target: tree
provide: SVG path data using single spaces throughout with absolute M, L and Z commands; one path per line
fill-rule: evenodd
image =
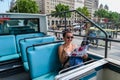
M 114 22 L 115 23 L 119 22 L 120 16 L 120 14 L 116 13 L 118 12 L 111 12 L 110 10 L 109 14 L 108 19 L 109 17 L 109 20 Z
M 54 13 L 59 13 L 65 11 L 69 11 L 69 9 L 70 11 L 69 6 L 65 5 L 60 3 L 60 5 L 59 3 L 56 7 L 55 5 L 55 11 L 50 12 L 55 15 L 52 16 L 63 18 L 64 16 L 64 14 L 56 14 Z M 67 12 L 69 13 L 66 13 L 66 17 L 71 17 L 71 13 Z
M 33 0 L 17 0 L 15 5 L 11 10 L 10 8 L 10 12 L 16 12 L 16 11 L 20 13 L 38 13 L 39 11 L 39 9 L 36 2 Z
M 109 14 L 107 10 L 103 9 L 99 9 L 97 12 L 96 10 L 94 14 L 95 18 L 96 16 L 100 18 L 108 18 Z
M 71 10 L 68 8 L 70 7 L 66 5 L 59 3 L 61 4 L 56 5 L 55 7 L 55 11 L 50 12 L 54 15 L 51 16 L 55 17 L 59 17 L 60 19 L 60 24 L 61 26 L 63 18 L 65 18 L 65 14 L 67 18 L 70 18 L 71 17 L 71 13 L 70 12 L 58 14 L 58 13 L 66 11 L 67 11 Z M 62 24 L 65 24 L 67 25 L 67 22 L 66 22 L 64 23 Z M 66 26 L 65 27 L 66 29 Z
M 85 15 L 85 16 L 90 17 L 90 14 L 87 8 L 88 7 L 79 8 L 81 7 L 77 8 L 77 12 L 78 11 Z
M 104 9 L 100 9 L 97 11 L 95 11 L 94 16 L 100 18 L 107 18 L 109 21 L 114 23 L 119 22 L 120 16 L 120 14 L 116 12 L 108 11 Z

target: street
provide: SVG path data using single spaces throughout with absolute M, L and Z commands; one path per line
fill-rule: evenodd
M 113 58 L 119 60 L 120 60 L 120 43 L 116 42 L 111 42 L 111 48 L 110 46 L 110 42 L 108 42 L 108 56 L 106 57 Z M 99 40 L 98 42 L 99 46 L 97 48 L 96 45 L 89 44 L 89 51 L 103 56 L 105 55 L 105 47 L 104 46 L 105 42 L 103 40 Z M 83 37 L 80 37 L 74 36 L 73 43 L 78 45 L 79 47 L 83 39 Z M 120 40 L 120 35 L 118 35 L 116 39 L 115 37 L 116 40 Z M 54 33 L 50 33 L 50 35 L 54 35 Z M 61 34 L 61 36 L 62 36 L 62 35 Z
M 119 60 L 120 60 L 120 43 L 116 42 L 111 42 L 111 47 L 111 49 L 108 44 L 108 56 L 109 58 L 113 58 Z M 89 44 L 89 51 L 91 52 L 95 52 L 93 53 L 99 54 L 103 56 L 105 55 L 105 47 L 104 46 L 100 46 L 96 47 L 96 45 Z M 73 41 L 73 43 L 78 45 L 78 47 L 81 43 L 83 39 L 84 38 L 76 37 L 75 37 Z M 102 41 L 103 45 L 105 43 L 101 40 L 99 40 L 99 45 Z M 119 41 L 120 39 L 119 40 L 118 38 L 120 38 L 120 37 L 116 38 L 118 39 Z M 110 42 L 108 43 L 109 45 L 110 43 Z

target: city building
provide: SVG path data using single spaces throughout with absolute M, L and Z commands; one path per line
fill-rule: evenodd
M 78 8 L 78 7 L 82 7 L 81 8 L 85 6 L 86 7 L 87 7 L 91 15 L 92 18 L 95 11 L 96 10 L 98 9 L 98 4 L 99 0 L 36 0 L 37 3 L 39 7 L 40 11 L 40 13 L 45 14 L 51 14 L 51 11 L 55 11 L 55 6 L 59 4 L 60 3 L 66 5 L 68 5 L 70 8 L 70 10 L 74 10 Z M 50 17 L 49 15 L 48 20 L 49 25 L 57 25 L 61 24 L 61 18 Z M 77 15 L 74 13 L 73 13 L 70 19 L 69 17 L 67 20 L 67 24 L 71 24 L 77 21 L 78 19 Z M 64 18 L 62 23 L 64 24 Z
M 93 17 L 93 13 L 98 9 L 98 4 L 99 0 L 35 0 L 37 3 L 39 7 L 39 10 L 41 14 L 51 14 L 52 11 L 55 11 L 55 6 L 59 4 L 59 3 L 69 6 L 70 10 L 75 10 L 79 7 L 81 7 L 81 8 L 85 6 L 86 8 L 87 6 L 89 13 L 90 11 L 91 17 Z M 62 18 L 63 22 L 61 22 L 61 18 L 51 17 L 49 15 L 48 20 L 49 25 L 60 25 L 58 24 L 62 23 L 64 24 L 64 22 L 65 24 L 64 19 L 63 20 Z M 77 14 L 73 13 L 71 17 L 72 18 L 67 18 L 67 24 L 71 24 L 79 20 L 79 17 L 78 19 Z M 15 3 L 15 0 L 12 0 L 10 5 L 11 9 Z
M 36 1 L 38 4 L 39 8 L 41 12 L 41 13 L 46 14 L 50 14 L 52 10 L 53 12 L 55 10 L 55 6 L 59 4 L 60 3 L 66 5 L 67 5 L 71 8 L 69 9 L 72 10 L 74 9 L 74 0 L 36 0 Z
M 109 10 L 109 9 L 108 5 L 105 5 L 104 8 L 105 10 Z
M 15 5 L 15 0 L 11 0 L 10 5 L 10 9 L 12 9 Z
M 61 3 L 62 4 L 69 6 L 70 10 L 74 10 L 75 8 L 74 9 L 75 5 L 74 7 L 75 3 L 74 5 L 75 1 L 73 0 L 36 0 L 36 2 L 37 2 L 41 13 L 44 14 L 51 14 L 52 11 L 55 11 L 55 6 Z M 60 18 L 53 17 L 49 16 L 48 19 L 48 24 L 56 27 L 57 25 L 64 24 L 65 23 L 63 17 L 62 19 Z M 74 22 L 74 20 L 71 16 L 71 18 L 67 18 L 67 25 L 72 24 L 70 23 Z M 74 16 L 74 15 L 73 14 L 73 16 Z
M 108 5 L 106 5 L 100 4 L 100 5 L 98 9 L 102 9 L 109 10 L 109 9 Z
M 92 15 L 93 15 L 96 10 L 98 10 L 99 2 L 99 0 L 93 0 L 92 13 L 91 11 Z
M 74 9 L 76 10 L 78 8 L 83 8 L 84 6 L 84 0 L 75 0 L 74 5 Z M 80 17 L 78 17 L 79 15 L 75 13 L 74 15 L 75 21 L 74 20 L 75 23 L 80 21 Z
M 75 10 L 80 7 L 82 7 L 80 8 L 84 7 L 84 0 L 75 0 L 74 4 L 74 8 Z
M 95 15 L 93 15 L 96 10 L 98 9 L 99 1 L 100 0 L 85 0 L 84 2 L 84 6 L 87 7 L 88 10 L 92 18 L 93 16 Z

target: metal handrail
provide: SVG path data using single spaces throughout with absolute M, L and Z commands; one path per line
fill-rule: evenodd
M 94 25 L 96 26 L 94 27 L 96 27 L 100 30 L 105 34 L 105 56 L 103 57 L 107 58 L 107 53 L 108 49 L 107 51 L 108 45 L 108 36 L 106 32 L 98 25 L 94 22 L 88 18 L 80 12 L 76 10 L 72 10 L 68 11 L 65 11 L 57 13 L 49 14 L 47 16 L 53 15 L 57 15 L 62 14 L 64 13 L 65 17 L 64 16 L 65 20 L 65 30 L 66 28 L 66 13 L 71 12 L 76 12 L 77 13 L 84 18 L 90 22 Z
M 73 66 L 63 69 L 60 71 L 59 70 L 59 74 L 63 73 L 67 71 L 71 70 L 84 65 L 95 61 L 97 60 L 93 59 L 88 61 L 87 61 L 83 63 Z

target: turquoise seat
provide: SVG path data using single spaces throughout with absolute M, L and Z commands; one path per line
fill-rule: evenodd
M 10 60 L 19 58 L 19 53 L 18 55 L 16 45 L 15 36 L 13 35 L 3 35 L 5 36 L 0 36 L 0 62 Z
M 28 48 L 27 50 L 28 56 L 27 54 L 28 58 L 28 62 L 30 70 L 29 70 L 32 80 L 54 80 L 54 78 L 58 73 L 59 69 L 60 71 L 61 66 L 58 55 L 58 48 L 62 43 L 63 42 L 58 42 L 56 43 L 47 44 L 37 45 L 38 46 Z
M 46 35 L 43 33 L 32 33 L 30 34 L 26 34 L 16 35 L 16 39 L 17 47 L 17 52 L 20 53 L 20 49 L 19 40 L 26 38 L 33 37 L 42 37 Z
M 26 39 L 21 40 L 20 43 L 21 55 L 24 67 L 24 68 L 27 72 L 29 70 L 27 58 L 26 52 L 26 48 L 29 46 L 32 46 L 34 44 L 38 44 L 42 43 L 55 41 L 55 37 L 51 36 L 47 36 L 45 37 L 39 37 Z
M 50 72 L 46 74 L 36 78 L 32 79 L 33 80 L 54 80 L 55 77 L 58 73 L 58 71 L 54 72 Z

